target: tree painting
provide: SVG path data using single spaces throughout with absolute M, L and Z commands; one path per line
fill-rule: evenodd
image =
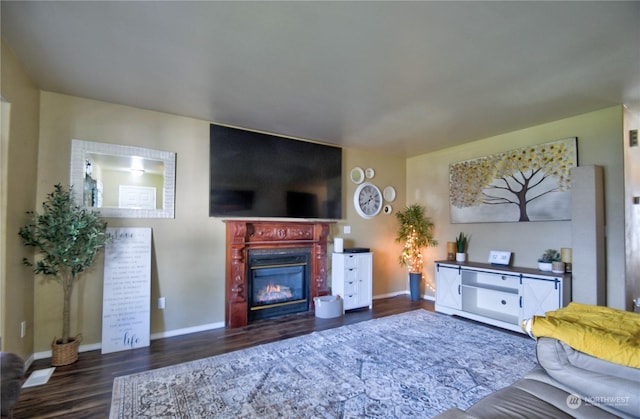
M 471 160 L 450 164 L 450 201 L 452 213 L 452 222 L 516 221 L 522 222 L 565 219 L 570 219 L 570 171 L 577 163 L 576 137 L 509 151 Z

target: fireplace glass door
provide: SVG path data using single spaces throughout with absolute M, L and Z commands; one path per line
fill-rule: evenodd
M 309 310 L 309 288 L 307 279 L 309 275 L 308 256 L 304 254 L 293 254 L 285 255 L 280 254 L 271 256 L 261 255 L 250 259 L 250 285 L 249 319 L 253 320 Z

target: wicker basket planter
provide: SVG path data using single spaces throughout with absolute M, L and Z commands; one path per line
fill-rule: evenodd
M 52 350 L 51 366 L 62 366 L 72 364 L 78 360 L 78 349 L 82 339 L 82 335 L 80 334 L 75 337 L 70 337 L 69 342 L 65 344 L 59 343 L 57 338 L 54 338 L 51 346 Z

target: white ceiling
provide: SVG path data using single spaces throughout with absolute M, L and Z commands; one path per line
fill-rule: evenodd
M 1 1 L 2 37 L 40 89 L 307 139 L 410 156 L 623 103 L 640 109 L 640 2 L 425 2 L 377 1 L 223 2 L 205 1 L 77 2 L 45 1 L 13 2 Z

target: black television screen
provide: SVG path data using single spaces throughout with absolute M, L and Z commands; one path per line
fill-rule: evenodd
M 340 219 L 342 215 L 341 189 L 342 181 L 342 149 L 338 147 L 303 141 L 211 124 L 210 131 L 210 217 L 277 217 L 300 218 Z

